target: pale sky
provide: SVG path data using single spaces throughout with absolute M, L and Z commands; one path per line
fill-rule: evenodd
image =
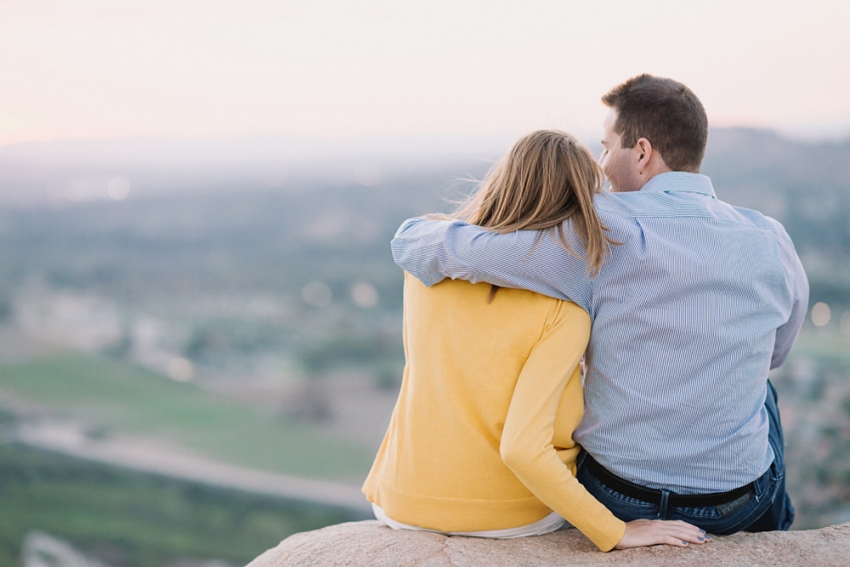
M 211 140 L 250 136 L 293 136 L 332 140 L 381 137 L 518 135 L 540 127 L 557 127 L 583 135 L 598 132 L 605 112 L 599 96 L 629 77 L 644 72 L 676 78 L 690 86 L 705 103 L 712 126 L 755 126 L 807 133 L 850 135 L 850 0 L 723 0 L 563 1 L 431 0 L 424 2 L 365 0 L 0 0 L 0 146 L 30 141 L 148 137 Z

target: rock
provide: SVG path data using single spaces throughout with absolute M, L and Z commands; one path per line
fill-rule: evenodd
M 330 526 L 316 531 L 294 534 L 252 561 L 247 567 L 403 567 L 472 567 L 565 566 L 576 567 L 600 565 L 667 567 L 685 565 L 696 567 L 774 567 L 778 566 L 843 567 L 850 565 L 850 523 L 816 530 L 715 536 L 707 544 L 685 548 L 659 546 L 603 553 L 574 528 L 542 536 L 504 540 L 446 536 L 427 532 L 398 531 L 385 527 L 376 521 L 363 521 Z

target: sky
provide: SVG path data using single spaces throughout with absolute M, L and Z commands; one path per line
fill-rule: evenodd
M 178 140 L 223 140 L 258 136 L 304 138 L 331 144 L 346 140 L 412 138 L 440 141 L 515 137 L 537 128 L 561 128 L 585 137 L 597 137 L 606 110 L 599 97 L 621 81 L 643 72 L 672 77 L 690 86 L 704 102 L 712 126 L 756 126 L 808 137 L 850 137 L 850 2 L 843 0 L 644 0 L 640 2 L 431 0 L 427 2 L 316 0 L 0 0 L 0 146 L 39 141 L 162 138 Z

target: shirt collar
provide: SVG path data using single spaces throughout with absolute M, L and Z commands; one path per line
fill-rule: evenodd
M 648 181 L 640 190 L 640 192 L 684 192 L 701 193 L 716 199 L 716 196 L 710 178 L 706 175 L 678 171 L 659 174 Z

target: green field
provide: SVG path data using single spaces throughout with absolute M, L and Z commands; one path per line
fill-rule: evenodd
M 161 567 L 181 558 L 204 559 L 222 559 L 236 565 L 243 565 L 290 534 L 356 518 L 347 511 L 210 487 L 68 458 L 13 445 L 0 445 L 0 566 L 21 567 L 21 545 L 27 531 L 39 530 L 68 541 L 81 551 L 115 566 L 128 567 Z
M 312 478 L 357 481 L 365 477 L 373 457 L 371 450 L 349 442 L 331 438 L 289 421 L 278 415 L 265 414 L 255 409 L 203 390 L 190 384 L 179 383 L 118 360 L 80 355 L 64 355 L 53 358 L 0 364 L 0 389 L 21 400 L 32 402 L 65 415 L 82 419 L 96 431 L 106 435 L 113 433 L 164 439 L 215 459 L 266 471 Z
M 815 331 L 817 332 L 802 333 L 794 345 L 792 356 L 807 356 L 818 360 L 835 364 L 840 364 L 850 370 L 850 337 L 841 332 Z

